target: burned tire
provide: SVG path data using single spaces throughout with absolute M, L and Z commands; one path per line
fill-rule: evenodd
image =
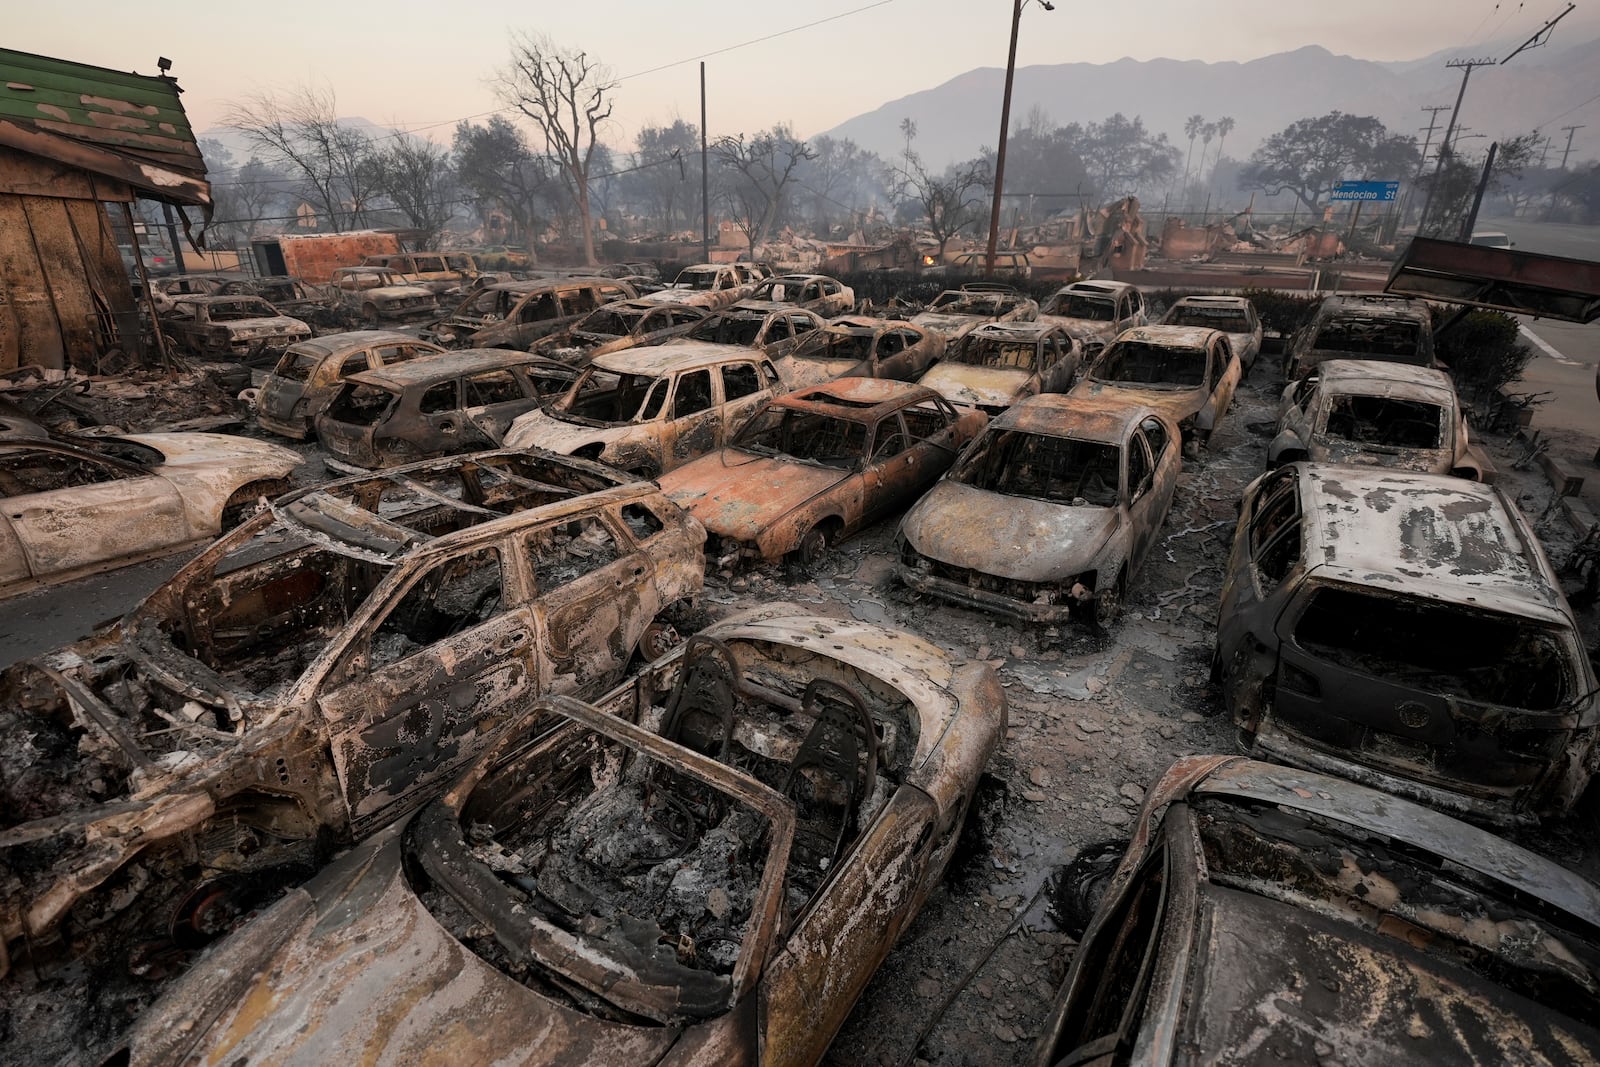
M 1126 571 L 1121 571 L 1110 589 L 1097 593 L 1094 600 L 1092 622 L 1094 629 L 1101 633 L 1107 633 L 1116 626 L 1122 615 L 1126 589 Z
M 270 499 L 288 491 L 290 484 L 289 479 L 265 479 L 248 483 L 235 491 L 224 505 L 221 515 L 220 531 L 226 532 L 241 524 L 252 514 L 261 498 Z
M 808 575 L 816 568 L 827 551 L 833 539 L 830 526 L 820 523 L 807 531 L 801 538 L 797 546 L 789 555 L 789 561 L 795 569 Z
M 1103 900 L 1111 880 L 1127 848 L 1127 841 L 1110 840 L 1089 844 L 1082 848 L 1070 863 L 1053 875 L 1050 893 L 1050 910 L 1057 925 L 1075 939 L 1081 939 Z
M 638 654 L 647 662 L 654 662 L 667 654 L 683 642 L 683 638 L 672 623 L 658 616 L 647 627 L 641 637 L 638 647 Z

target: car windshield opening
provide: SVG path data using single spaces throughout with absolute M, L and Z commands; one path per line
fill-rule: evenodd
M 660 414 L 666 391 L 666 381 L 655 376 L 627 373 L 616 375 L 594 367 L 583 373 L 572 401 L 564 407 L 565 413 L 603 423 L 622 423 L 651 420 Z
M 1030 371 L 1034 369 L 1036 360 L 1036 345 L 1032 342 L 1005 341 L 988 338 L 978 338 L 970 335 L 962 341 L 950 362 L 974 366 Z
M 1316 590 L 1295 628 L 1294 640 L 1301 648 L 1326 662 L 1402 686 L 1469 701 L 1533 711 L 1550 711 L 1574 695 L 1570 681 L 1574 676 L 1558 636 L 1513 616 L 1406 598 L 1371 594 L 1326 586 Z
M 796 358 L 823 360 L 843 360 L 864 361 L 871 357 L 874 339 L 872 333 L 836 333 L 830 332 L 822 335 L 822 343 L 796 353 Z
M 1314 350 L 1349 352 L 1400 358 L 1415 361 L 1419 359 L 1422 351 L 1422 332 L 1419 323 L 1407 321 L 1366 319 L 1361 317 L 1328 320 L 1318 331 L 1313 346 Z
M 713 343 L 746 346 L 754 346 L 763 324 L 762 318 L 749 318 L 726 316 L 716 316 L 702 321 L 686 335 L 691 339 Z
M 1059 294 L 1045 309 L 1046 314 L 1082 320 L 1112 322 L 1116 319 L 1114 302 L 1108 298 L 1087 296 L 1075 293 Z
M 1166 322 L 1173 325 L 1210 328 L 1230 333 L 1250 333 L 1252 329 L 1243 311 L 1235 308 L 1180 305 L 1175 307 Z
M 1120 451 L 1111 444 L 1012 430 L 990 430 L 950 476 L 953 481 L 992 492 L 1055 503 L 1081 506 L 1112 507 L 1118 503 L 1120 483 Z
M 1364 445 L 1403 449 L 1437 449 L 1442 447 L 1442 407 L 1430 403 L 1376 396 L 1340 395 L 1330 399 L 1324 432 L 1329 436 Z
M 278 377 L 297 382 L 307 382 L 324 357 L 314 355 L 291 352 L 285 352 L 274 372 Z
M 718 273 L 714 271 L 692 271 L 686 270 L 679 275 L 675 283 L 675 288 L 702 291 L 711 290 L 716 287 Z
M 1206 350 L 1162 345 L 1138 341 L 1125 341 L 1112 344 L 1090 375 L 1093 379 L 1102 382 L 1153 386 L 1161 388 L 1194 388 L 1205 384 Z
M 863 462 L 866 445 L 866 428 L 863 424 L 821 413 L 786 410 L 775 424 L 763 425 L 767 420 L 750 423 L 750 430 L 739 437 L 738 446 L 754 451 L 767 451 L 842 469 L 851 469 Z

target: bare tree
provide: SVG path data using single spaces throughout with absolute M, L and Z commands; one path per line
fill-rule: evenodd
M 720 138 L 709 148 L 724 170 L 718 196 L 734 222 L 746 236 L 752 257 L 779 219 L 784 208 L 786 191 L 801 164 L 816 157 L 816 152 L 803 140 L 797 139 L 786 125 L 780 124 L 771 129 L 759 132 L 747 141 L 744 135 Z
M 372 163 L 377 187 L 405 217 L 412 228 L 419 232 L 418 247 L 433 247 L 439 234 L 454 214 L 455 175 L 447 149 L 426 140 L 403 136 L 394 139 L 391 146 L 374 154 Z
M 920 205 L 924 219 L 938 244 L 939 258 L 942 262 L 948 240 L 979 220 L 993 180 L 990 162 L 982 158 L 950 166 L 941 177 L 930 174 L 916 152 L 907 155 L 908 170 L 902 175 L 912 198 Z
M 598 142 L 596 130 L 610 118 L 614 102 L 608 97 L 616 85 L 610 70 L 582 52 L 559 46 L 542 34 L 522 34 L 515 39 L 511 65 L 500 73 L 497 96 L 530 120 L 544 138 L 547 152 L 555 158 L 575 207 L 582 231 L 585 263 L 596 264 L 591 219 L 589 177 Z
M 287 95 L 261 93 L 230 105 L 225 122 L 239 129 L 272 162 L 277 162 L 303 181 L 304 196 L 335 231 L 359 226 L 376 187 L 372 144 L 364 134 L 339 123 L 335 96 L 331 89 L 304 86 Z

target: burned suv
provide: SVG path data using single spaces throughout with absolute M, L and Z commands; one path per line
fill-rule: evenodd
M 356 840 L 425 803 L 539 695 L 597 695 L 620 680 L 635 650 L 654 657 L 671 647 L 661 613 L 700 592 L 704 530 L 650 486 L 595 464 L 541 453 L 499 451 L 419 464 L 293 493 L 213 545 L 117 624 L 82 642 L 15 665 L 0 680 L 0 942 L 13 960 L 120 954 L 145 941 L 183 949 L 219 932 L 271 887 L 305 876 L 338 844 Z
M 1261 477 L 1246 490 L 1221 603 L 1214 668 L 1245 747 L 1285 762 L 1333 773 L 1474 818 L 1507 822 L 1571 809 L 1592 774 L 1600 715 L 1596 682 L 1574 618 L 1535 535 L 1512 501 L 1492 487 L 1451 476 L 1294 463 Z

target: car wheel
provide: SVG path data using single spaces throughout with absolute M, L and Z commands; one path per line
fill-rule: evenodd
M 271 499 L 289 490 L 290 484 L 289 479 L 265 479 L 246 484 L 231 494 L 221 513 L 220 531 L 226 532 L 241 524 L 254 513 L 261 498 Z
M 377 307 L 371 303 L 363 304 L 361 312 L 361 318 L 362 324 L 368 328 L 377 328 L 380 324 L 380 319 Z
M 1059 870 L 1052 878 L 1049 905 L 1056 923 L 1063 931 L 1076 939 L 1082 938 L 1104 898 L 1110 882 L 1126 851 L 1128 842 L 1120 840 L 1110 840 L 1085 845 L 1067 866 Z
M 1110 589 L 1099 593 L 1095 596 L 1093 622 L 1095 629 L 1103 633 L 1112 629 L 1121 618 L 1126 585 L 1125 572 L 1121 572 Z
M 1200 442 L 1197 430 L 1195 434 L 1185 437 L 1182 444 L 1182 455 L 1184 459 L 1193 461 L 1198 460 L 1200 451 Z
M 650 623 L 641 638 L 638 648 L 639 653 L 646 661 L 654 662 L 682 643 L 683 639 L 681 635 L 671 623 L 659 618 Z
M 804 534 L 795 550 L 790 555 L 790 560 L 798 570 L 808 574 L 814 570 L 826 553 L 831 540 L 830 531 L 825 525 L 817 524 Z

